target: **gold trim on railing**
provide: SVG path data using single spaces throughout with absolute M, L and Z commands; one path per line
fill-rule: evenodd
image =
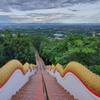
M 71 72 L 77 76 L 87 87 L 88 88 L 89 86 L 89 89 L 92 89 L 90 90 L 97 94 L 100 94 L 100 76 L 95 74 L 88 69 L 86 67 L 79 63 L 74 61 L 70 62 L 65 68 L 66 69 L 63 69 L 62 65 L 58 64 L 55 66 L 55 70 L 59 72 L 62 77 L 63 77 L 67 74 L 65 73 Z M 51 65 L 52 70 L 54 70 L 54 66 L 52 67 Z M 50 68 L 50 66 L 47 67 Z
M 17 60 L 12 60 L 10 61 L 1 68 L 0 69 L 0 88 L 8 81 L 11 76 L 17 69 L 22 70 L 20 71 L 24 74 L 26 74 L 29 69 L 30 71 L 30 64 L 26 63 L 24 65 L 20 64 L 22 63 Z M 31 64 L 31 69 L 33 69 L 33 67 Z M 34 64 L 34 66 L 35 66 L 35 65 Z

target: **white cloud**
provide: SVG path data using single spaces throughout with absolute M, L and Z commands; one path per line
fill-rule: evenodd
M 14 8 L 9 7 L 10 12 L 3 12 L 1 9 L 0 14 L 1 15 L 9 16 L 12 22 L 20 23 L 23 22 L 27 23 L 28 21 L 28 23 L 37 22 L 52 22 L 67 23 L 99 23 L 100 21 L 100 1 L 97 2 L 93 3 L 95 4 L 91 3 L 87 3 L 83 4 L 85 3 L 74 4 L 73 6 L 63 7 L 58 8 L 46 9 L 29 10 L 23 11 L 16 9 L 12 9 Z

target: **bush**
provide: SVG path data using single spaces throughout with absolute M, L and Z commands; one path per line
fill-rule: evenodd
M 34 47 L 31 41 L 31 38 L 30 37 L 32 36 L 28 35 L 27 36 L 24 34 L 13 34 L 9 32 L 8 34 L 8 31 L 4 31 L 1 35 L 0 33 L 0 66 L 4 65 L 7 61 L 8 63 L 8 60 L 14 59 L 18 59 L 19 60 L 23 63 L 27 62 L 31 63 L 35 63 L 35 59 L 34 54 L 35 56 L 34 52 L 35 54 L 34 49 Z
M 90 69 L 90 70 L 95 73 L 99 75 L 100 75 L 100 65 L 96 65 L 88 68 Z
M 44 45 L 43 44 L 42 51 L 42 57 L 47 60 L 44 61 L 48 64 L 52 64 L 51 63 L 55 64 L 59 63 L 63 65 L 64 65 L 71 61 L 77 61 L 87 66 L 89 66 L 100 65 L 100 40 L 99 42 L 100 38 L 100 37 L 91 37 L 90 35 L 90 37 L 78 35 L 70 35 L 72 36 L 68 36 L 63 40 L 56 40 L 52 39 L 52 42 L 50 39 L 49 42 Z M 96 73 L 98 74 L 97 70 L 99 70 L 96 66 L 95 69 L 91 70 Z

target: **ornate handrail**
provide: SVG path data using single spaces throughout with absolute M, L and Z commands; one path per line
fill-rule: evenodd
M 86 68 L 86 67 L 79 63 L 74 61 L 70 62 L 65 68 L 64 70 L 62 66 L 63 65 L 58 64 L 54 67 L 55 66 L 52 67 L 51 65 L 51 68 L 54 72 L 57 71 L 59 72 L 62 77 L 63 77 L 69 72 L 73 73 L 76 77 L 77 75 L 77 77 L 85 86 L 85 87 L 89 88 L 87 89 L 90 90 L 94 95 L 95 93 L 95 95 L 100 97 L 100 76 L 95 74 Z M 50 65 L 49 68 L 50 70 Z
M 22 73 L 24 76 L 28 71 L 28 69 L 29 71 L 31 67 L 31 71 L 35 66 L 36 65 L 25 63 L 23 66 L 22 63 L 20 61 L 16 60 L 12 60 L 10 61 L 1 68 L 0 69 L 0 88 L 5 84 L 16 70 L 19 69 Z

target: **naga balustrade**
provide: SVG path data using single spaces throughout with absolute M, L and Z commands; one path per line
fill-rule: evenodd
M 12 60 L 10 61 L 1 68 L 0 69 L 0 100 L 7 100 L 11 99 L 11 98 L 15 93 L 16 95 L 17 90 L 18 92 L 19 90 L 29 79 L 29 77 L 33 75 L 33 73 L 34 75 L 36 70 L 35 67 L 37 67 L 33 64 L 25 63 L 23 66 L 22 63 L 17 60 Z
M 71 94 L 72 94 L 80 100 L 100 100 L 100 76 L 95 74 L 89 70 L 84 66 L 81 64 L 77 62 L 76 62 L 73 61 L 69 63 L 65 68 L 65 70 L 62 65 L 58 64 L 56 66 L 52 65 L 47 66 L 47 70 L 51 75 L 55 77 L 60 84 L 67 90 L 71 92 Z

